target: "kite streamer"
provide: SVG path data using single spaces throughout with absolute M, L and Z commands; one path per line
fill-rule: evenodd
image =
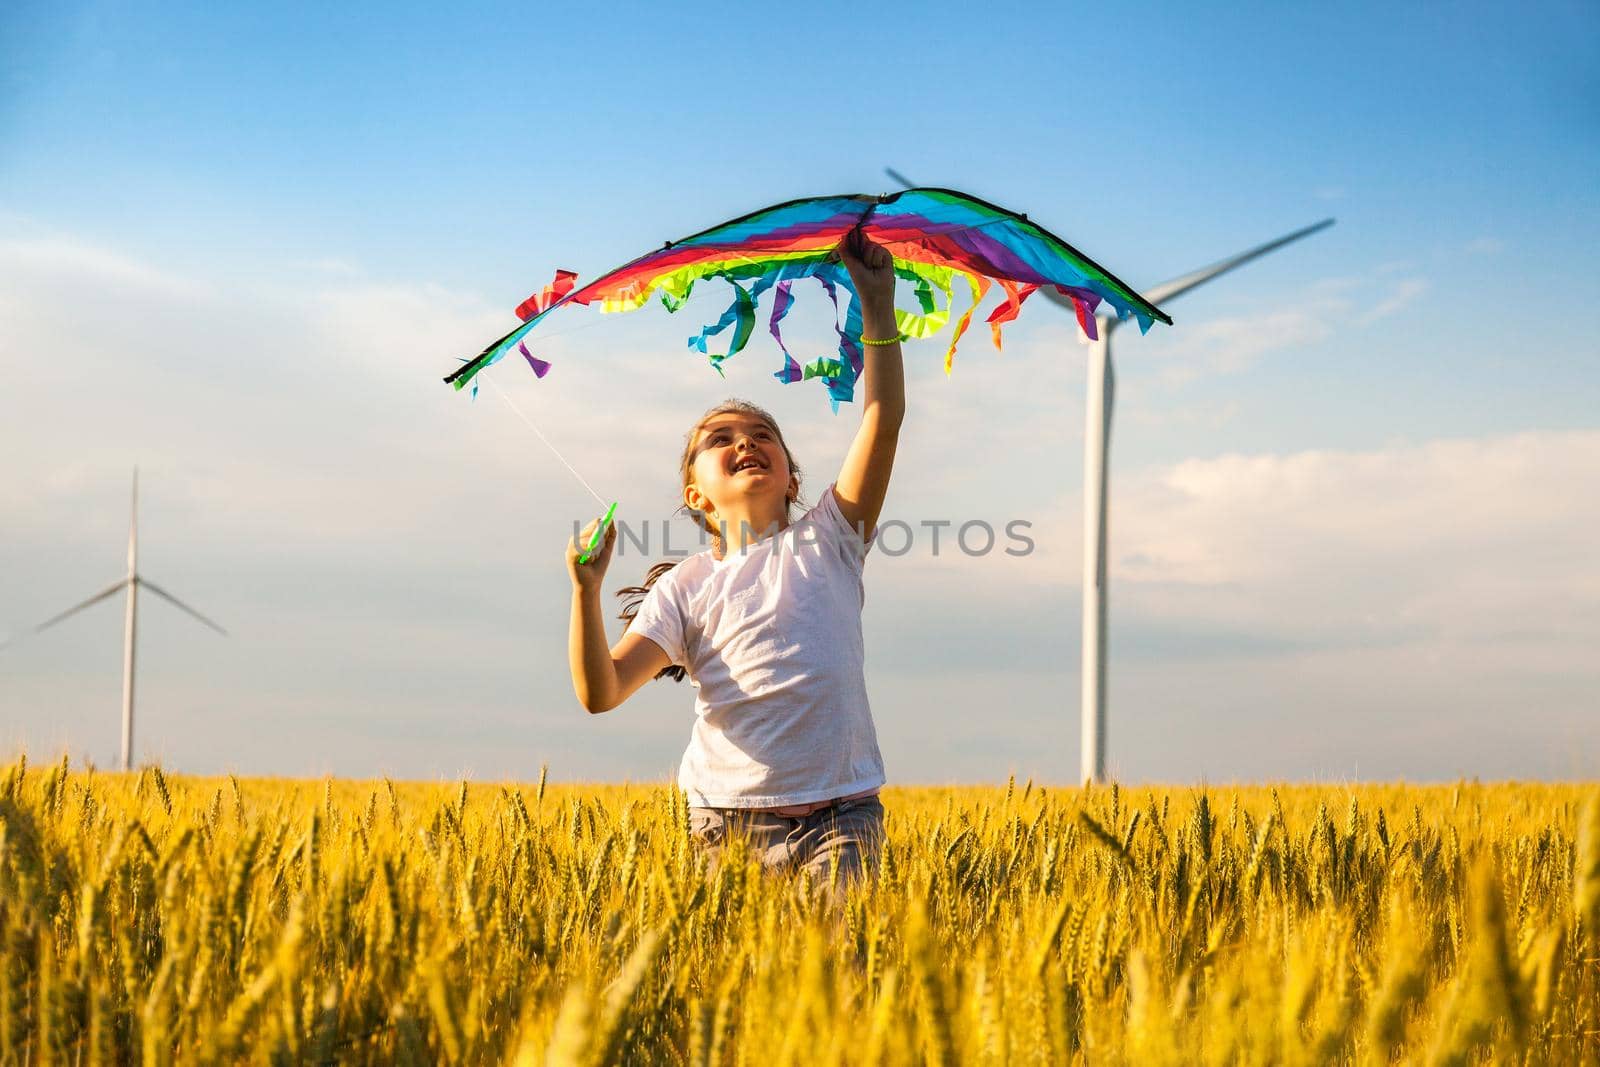
M 558 271 L 554 280 L 516 309 L 522 323 L 444 379 L 459 390 L 515 347 L 542 379 L 550 365 L 531 353 L 522 339 L 551 313 L 567 303 L 589 305 L 598 301 L 603 312 L 635 311 L 656 295 L 670 312 L 683 306 L 698 280 L 718 277 L 733 287 L 733 301 L 719 319 L 688 340 L 720 375 L 722 362 L 745 348 L 754 330 L 759 302 L 769 289 L 774 293 L 768 326 L 785 360 L 774 376 L 786 384 L 820 377 L 836 412 L 840 401 L 850 401 L 863 367 L 861 305 L 845 267 L 830 256 L 853 229 L 889 251 L 896 276 L 909 282 L 918 309 L 894 311 L 901 336 L 926 339 L 948 327 L 959 286 L 971 303 L 957 320 L 945 356 L 945 371 L 950 373 L 956 348 L 984 296 L 996 282 L 1007 297 L 988 317 L 995 346 L 1000 347 L 1002 325 L 1017 318 L 1024 300 L 1046 286 L 1070 300 L 1084 334 L 1096 338 L 1095 311 L 1104 302 L 1123 320 L 1133 317 L 1144 332 L 1156 321 L 1171 324 L 1171 318 L 1089 258 L 1026 217 L 952 190 L 921 188 L 881 196 L 851 195 L 798 199 L 745 215 L 647 253 L 577 289 L 574 272 Z M 837 354 L 801 363 L 784 344 L 780 326 L 794 300 L 793 282 L 814 277 L 834 306 L 838 345 Z
M 549 372 L 551 364 L 532 355 L 524 342 L 519 341 L 517 347 L 527 361 L 537 377 L 542 379 Z

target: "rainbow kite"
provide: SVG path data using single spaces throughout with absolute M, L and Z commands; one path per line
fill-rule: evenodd
M 1086 335 L 1096 337 L 1095 310 L 1103 300 L 1120 319 L 1135 318 L 1144 332 L 1156 319 L 1170 325 L 1172 319 L 1099 265 L 1028 218 L 950 189 L 918 188 L 892 194 L 819 197 L 790 201 L 746 215 L 649 252 L 577 289 L 575 273 L 559 270 L 553 282 L 516 309 L 522 323 L 444 379 L 459 389 L 515 348 L 542 378 L 550 364 L 534 356 L 522 339 L 551 312 L 566 304 L 600 302 L 603 313 L 639 309 L 657 292 L 669 312 L 678 310 L 701 278 L 723 278 L 732 286 L 735 299 L 720 319 L 689 339 L 689 347 L 706 355 L 714 369 L 746 346 L 755 327 L 758 301 L 771 288 L 774 292 L 768 327 L 784 356 L 784 367 L 774 375 L 785 383 L 821 377 L 834 408 L 851 399 L 862 368 L 860 304 L 846 269 L 829 256 L 854 228 L 892 254 L 896 276 L 910 282 L 919 310 L 894 312 L 903 337 L 929 338 L 948 325 L 958 283 L 967 289 L 972 303 L 957 322 L 945 356 L 946 374 L 975 309 L 995 282 L 1006 296 L 988 317 L 997 350 L 1001 344 L 1001 325 L 1016 318 L 1024 301 L 1041 287 L 1051 287 L 1070 302 Z M 800 364 L 785 346 L 780 326 L 792 303 L 792 283 L 806 277 L 817 279 L 834 305 L 838 354 Z M 732 329 L 725 351 L 711 351 L 710 339 Z M 848 299 L 842 325 L 838 313 L 841 289 Z

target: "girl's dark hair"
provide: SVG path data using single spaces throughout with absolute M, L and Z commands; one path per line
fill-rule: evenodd
M 766 410 L 750 402 L 739 399 L 730 399 L 707 410 L 688 432 L 680 459 L 680 480 L 682 488 L 690 485 L 697 436 L 706 422 L 714 416 L 725 414 L 741 414 L 761 419 L 771 427 L 785 453 L 789 469 L 798 489 L 801 477 L 801 471 L 776 422 Z M 661 576 L 680 563 L 682 559 L 667 559 L 656 562 L 648 569 L 641 585 L 623 587 L 615 592 L 624 603 L 618 617 L 625 623 L 624 630 L 630 626 L 647 594 Z M 721 543 L 719 527 L 703 513 L 691 512 L 716 543 Z M 687 675 L 682 665 L 670 665 L 658 672 L 655 678 L 669 677 L 681 682 Z M 791 521 L 794 507 L 803 502 L 797 492 L 787 500 Z M 689 512 L 687 505 L 680 505 L 676 512 Z

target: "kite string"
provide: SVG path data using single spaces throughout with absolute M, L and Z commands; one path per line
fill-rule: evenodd
M 604 509 L 607 503 L 548 439 L 491 376 L 483 375 L 507 404 L 557 457 Z

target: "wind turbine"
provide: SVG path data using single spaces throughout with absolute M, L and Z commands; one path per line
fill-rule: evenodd
M 138 473 L 135 467 L 133 479 L 132 510 L 128 548 L 128 570 L 126 576 L 96 595 L 28 631 L 24 636 L 39 633 L 75 614 L 127 588 L 125 627 L 121 766 L 123 771 L 131 770 L 133 743 L 135 660 L 138 590 L 143 588 L 168 601 L 209 627 L 226 636 L 224 629 L 138 573 L 137 568 L 137 523 Z M 9 641 L 0 644 L 3 649 Z
M 1106 675 L 1108 476 L 1108 454 L 1114 391 L 1114 373 L 1110 355 L 1110 336 L 1122 321 L 1112 316 L 1096 315 L 1097 339 L 1089 341 L 1089 355 L 1085 437 L 1084 516 L 1085 547 L 1082 614 L 1081 781 L 1100 783 L 1105 779 L 1106 728 Z M 1243 252 L 1173 279 L 1140 294 L 1157 307 L 1237 267 L 1332 225 L 1335 219 L 1328 218 Z M 1044 286 L 1038 292 L 1071 311 L 1071 300 Z M 887 176 L 909 189 L 917 186 L 898 171 L 885 167 Z

